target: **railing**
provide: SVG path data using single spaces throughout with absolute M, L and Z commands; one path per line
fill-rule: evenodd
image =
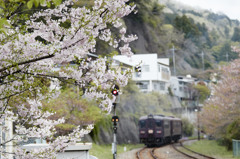
M 240 157 L 240 140 L 236 140 L 232 139 L 233 147 L 233 156 L 236 157 Z

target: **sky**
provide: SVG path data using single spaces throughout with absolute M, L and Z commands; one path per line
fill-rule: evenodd
M 190 6 L 196 7 L 196 6 L 201 8 L 204 9 L 210 10 L 216 13 L 220 12 L 226 14 L 229 18 L 234 20 L 236 19 L 240 20 L 240 0 L 175 0 L 180 2 L 186 4 Z

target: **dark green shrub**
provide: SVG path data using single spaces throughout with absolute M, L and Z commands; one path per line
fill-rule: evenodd
M 218 143 L 224 146 L 227 146 L 225 147 L 229 150 L 232 150 L 232 139 L 240 140 L 240 120 L 236 120 L 238 121 L 235 121 L 227 126 L 226 131 L 226 132 L 222 138 L 220 139 L 218 139 Z
M 193 134 L 194 127 L 189 121 L 189 120 L 184 118 L 183 120 L 182 118 L 182 124 L 183 136 L 192 136 Z

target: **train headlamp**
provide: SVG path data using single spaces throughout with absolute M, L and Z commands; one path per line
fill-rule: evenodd
M 151 129 L 149 130 L 148 131 L 149 134 L 153 134 L 154 131 Z
M 140 131 L 140 134 L 145 134 L 145 131 Z
M 158 133 L 156 134 L 161 134 L 161 130 L 160 130 L 156 132 Z

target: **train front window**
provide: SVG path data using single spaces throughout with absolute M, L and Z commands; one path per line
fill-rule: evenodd
M 146 121 L 141 121 L 139 122 L 140 128 L 144 128 L 146 125 Z
M 158 128 L 162 127 L 162 125 L 161 121 L 156 121 L 156 127 Z

